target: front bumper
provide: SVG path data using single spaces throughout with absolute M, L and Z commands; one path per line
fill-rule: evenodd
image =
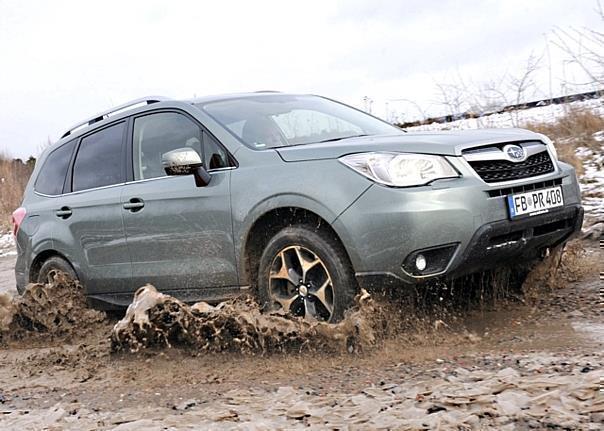
M 562 186 L 565 206 L 537 216 L 516 220 L 509 219 L 505 194 L 497 197 L 493 192 L 494 188 L 471 176 L 435 182 L 430 186 L 405 189 L 390 188 L 374 185 L 350 206 L 333 224 L 350 256 L 359 284 L 366 288 L 417 284 L 434 277 L 454 278 L 536 256 L 545 249 L 562 243 L 581 227 L 583 216 L 580 200 L 580 193 L 574 170 L 570 166 L 560 163 L 559 171 L 546 180 L 555 180 Z M 422 276 L 405 271 L 405 260 L 419 250 L 438 248 L 442 246 L 454 247 L 443 270 Z
M 457 255 L 451 262 L 446 274 L 448 278 L 455 278 L 463 275 L 481 271 L 509 263 L 530 260 L 538 256 L 544 249 L 554 247 L 569 239 L 572 234 L 580 230 L 582 225 L 584 212 L 580 205 L 570 205 L 560 210 L 535 217 L 511 221 L 503 221 L 486 224 L 477 230 L 464 252 Z

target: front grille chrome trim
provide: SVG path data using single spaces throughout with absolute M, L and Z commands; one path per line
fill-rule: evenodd
M 463 157 L 467 162 L 502 160 L 513 162 L 522 162 L 534 155 L 542 152 L 547 151 L 547 146 L 539 141 L 530 141 L 517 144 L 525 151 L 525 157 L 520 160 L 514 160 L 508 157 L 504 151 L 497 147 L 493 146 L 467 150 L 462 153 Z
M 511 143 L 493 144 L 486 146 L 467 149 L 462 152 L 462 158 L 472 174 L 486 184 L 493 187 L 499 187 L 503 185 L 510 185 L 521 184 L 532 181 L 549 178 L 558 173 L 559 169 L 555 158 L 547 146 L 540 141 L 526 141 L 524 142 L 513 142 L 513 144 L 521 146 L 527 153 L 523 159 L 518 161 L 511 161 L 501 148 Z M 490 162 L 494 164 L 493 169 L 485 169 L 484 165 Z M 501 163 L 501 170 L 497 169 L 497 162 Z M 535 158 L 544 160 L 537 163 Z M 541 153 L 546 155 L 539 157 Z

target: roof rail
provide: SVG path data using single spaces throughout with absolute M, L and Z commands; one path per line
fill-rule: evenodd
M 171 99 L 161 96 L 149 96 L 130 101 L 102 112 L 96 115 L 78 123 L 67 130 L 60 138 L 64 138 L 79 129 L 99 122 L 107 118 L 112 115 L 115 115 L 126 110 L 132 109 L 138 105 L 142 106 L 163 101 L 169 100 Z

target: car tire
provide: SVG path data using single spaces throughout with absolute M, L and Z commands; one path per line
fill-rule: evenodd
M 297 225 L 282 229 L 269 240 L 260 259 L 258 277 L 258 298 L 264 309 L 272 310 L 281 308 L 292 314 L 314 320 L 336 322 L 342 319 L 346 310 L 352 306 L 358 287 L 352 266 L 346 253 L 339 241 L 330 232 L 321 232 L 309 225 Z
M 52 256 L 45 261 L 40 268 L 36 282 L 41 283 L 48 283 L 52 281 L 52 273 L 58 271 L 65 273 L 69 277 L 73 280 L 77 282 L 78 278 L 74 270 L 70 264 L 64 259 L 58 256 Z

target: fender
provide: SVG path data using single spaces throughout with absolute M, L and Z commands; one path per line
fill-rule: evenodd
M 320 202 L 308 196 L 301 194 L 288 193 L 286 194 L 280 194 L 271 196 L 259 202 L 246 214 L 244 219 L 240 221 L 233 214 L 234 228 L 235 250 L 238 257 L 243 257 L 241 253 L 243 246 L 253 224 L 264 215 L 271 211 L 281 208 L 296 208 L 313 212 L 330 224 L 336 219 L 337 215 Z
M 341 223 L 336 223 L 338 215 L 332 211 L 320 202 L 308 196 L 300 194 L 289 193 L 271 196 L 259 203 L 251 210 L 240 224 L 234 236 L 235 242 L 235 250 L 238 261 L 239 277 L 240 283 L 245 284 L 250 281 L 245 280 L 245 274 L 244 269 L 246 243 L 249 238 L 250 232 L 255 222 L 268 213 L 274 210 L 293 208 L 308 211 L 314 213 L 328 224 L 335 233 L 349 256 L 354 266 L 359 258 L 354 248 L 349 246 L 352 242 L 350 240 L 350 235 Z

